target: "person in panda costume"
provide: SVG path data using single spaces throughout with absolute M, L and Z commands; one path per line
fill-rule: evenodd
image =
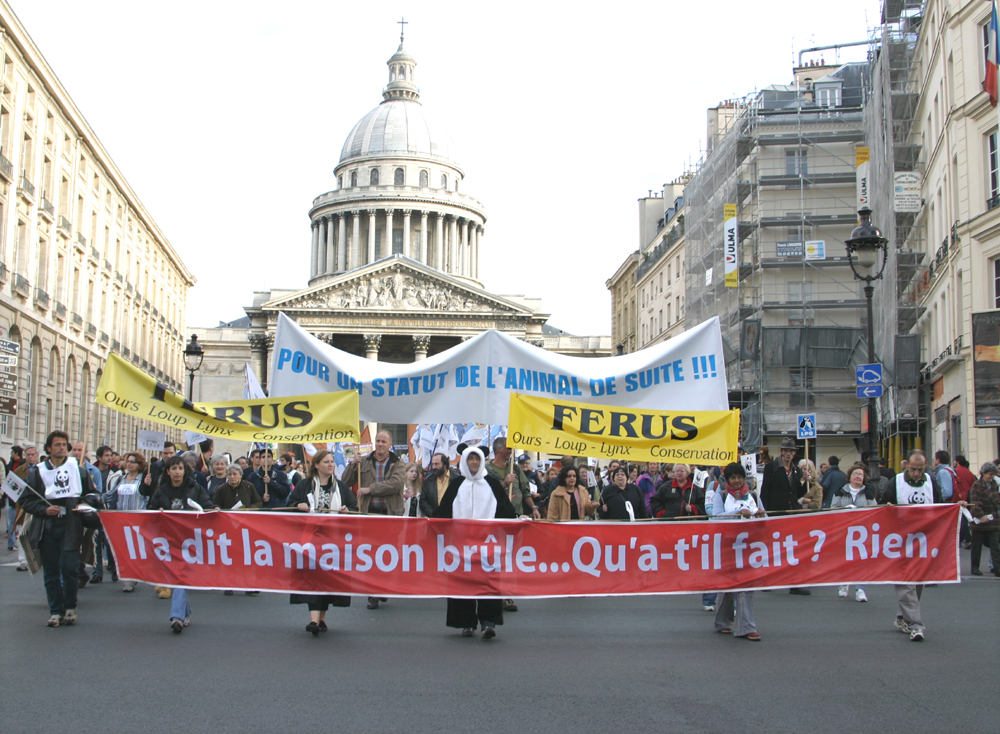
M 925 471 L 927 462 L 926 456 L 921 450 L 913 449 L 907 457 L 907 466 L 904 472 L 897 475 L 885 488 L 882 499 L 886 504 L 899 505 L 926 505 L 942 503 L 941 489 L 931 475 Z M 923 589 L 923 585 L 897 584 L 895 588 L 900 611 L 895 620 L 895 626 L 899 631 L 909 635 L 911 641 L 923 641 L 925 636 L 925 628 L 922 622 L 920 604 Z M 960 502 L 964 507 L 967 502 Z
M 478 448 L 466 448 L 462 455 L 459 465 L 460 476 L 452 480 L 433 514 L 433 518 L 462 519 L 516 519 L 516 513 L 502 485 L 487 473 L 483 452 Z M 489 640 L 496 636 L 496 625 L 503 625 L 503 603 L 501 599 L 458 599 L 448 598 L 446 626 L 462 629 L 462 637 L 473 637 L 478 621 L 482 628 L 482 639 Z

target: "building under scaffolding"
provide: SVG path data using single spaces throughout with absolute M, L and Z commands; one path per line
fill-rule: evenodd
M 894 211 L 894 173 L 920 171 L 920 144 L 914 132 L 919 102 L 920 74 L 914 59 L 922 20 L 922 0 L 887 0 L 883 5 L 881 24 L 873 33 L 870 44 L 870 83 L 865 110 L 865 130 L 870 152 L 869 188 L 874 221 L 889 241 L 884 280 L 874 289 L 874 337 L 882 361 L 886 366 L 886 391 L 879 403 L 879 434 L 886 441 L 879 451 L 895 465 L 908 448 L 919 447 L 927 416 L 923 415 L 928 401 L 920 396 L 921 338 L 919 333 L 909 334 L 925 309 L 920 303 L 925 283 L 915 277 L 922 269 L 927 249 L 923 222 L 916 213 Z
M 730 102 L 710 111 L 708 152 L 685 190 L 686 222 L 686 322 L 689 327 L 718 315 L 730 355 L 727 367 L 731 406 L 742 408 L 741 442 L 747 451 L 776 442 L 777 437 L 795 437 L 799 414 L 815 414 L 818 437 L 810 446 L 810 456 L 856 456 L 856 439 L 862 434 L 862 404 L 856 397 L 851 361 L 863 333 L 864 301 L 860 284 L 854 280 L 843 242 L 856 224 L 856 148 L 864 145 L 863 97 L 869 65 L 861 63 L 835 66 L 813 65 L 797 67 L 793 85 L 774 85 L 744 99 Z M 727 288 L 723 242 L 725 205 L 736 205 L 738 228 L 735 284 Z

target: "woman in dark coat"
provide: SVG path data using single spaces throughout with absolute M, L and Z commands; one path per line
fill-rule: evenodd
M 191 466 L 180 457 L 175 455 L 164 461 L 157 488 L 148 501 L 146 510 L 158 510 L 193 511 L 215 509 L 215 505 L 209 497 L 206 490 L 195 481 Z M 190 622 L 191 610 L 188 600 L 187 589 L 175 588 L 171 597 L 170 625 L 173 632 L 179 634 Z
M 642 492 L 636 485 L 628 483 L 629 470 L 622 465 L 612 472 L 612 483 L 602 491 L 601 505 L 598 509 L 599 517 L 603 519 L 630 520 L 626 502 L 630 502 L 636 519 L 647 518 L 644 498 Z
M 434 518 L 463 519 L 516 519 L 515 510 L 501 484 L 487 473 L 483 453 L 479 448 L 468 448 L 463 453 L 459 465 L 460 476 L 452 480 L 434 514 Z M 482 639 L 489 640 L 496 636 L 495 626 L 503 623 L 503 603 L 501 599 L 458 599 L 448 598 L 446 626 L 462 629 L 462 637 L 473 637 L 478 620 L 482 627 Z
M 705 507 L 704 490 L 693 485 L 691 477 L 691 469 L 688 464 L 678 463 L 673 466 L 673 476 L 662 481 L 658 486 L 650 504 L 653 516 L 657 518 L 668 518 L 705 515 Z
M 345 509 L 357 512 L 358 508 L 357 501 L 352 491 L 337 480 L 334 474 L 335 466 L 333 454 L 326 450 L 320 450 L 312 458 L 306 477 L 298 482 L 288 497 L 288 505 L 306 513 L 318 511 L 338 512 Z M 309 610 L 310 620 L 305 629 L 315 636 L 328 630 L 325 620 L 326 613 L 330 606 L 339 607 L 350 607 L 350 596 L 322 594 L 291 594 L 290 604 L 306 604 Z

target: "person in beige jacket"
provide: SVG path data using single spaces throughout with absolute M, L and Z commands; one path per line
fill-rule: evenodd
M 375 447 L 373 452 L 363 459 L 356 459 L 347 466 L 341 478 L 342 482 L 349 487 L 358 484 L 357 496 L 359 510 L 362 514 L 403 515 L 405 504 L 403 497 L 403 492 L 405 481 L 405 464 L 391 452 L 391 435 L 385 431 L 380 431 L 375 438 Z M 369 597 L 368 609 L 378 609 L 379 602 L 386 602 L 387 598 Z
M 572 465 L 562 467 L 556 485 L 549 498 L 547 519 L 556 522 L 561 522 L 579 519 L 592 515 L 596 512 L 596 507 L 591 501 L 589 492 L 587 488 L 579 485 L 577 469 Z

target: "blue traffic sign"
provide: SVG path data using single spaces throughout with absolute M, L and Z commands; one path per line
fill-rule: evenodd
M 863 385 L 877 385 L 883 383 L 883 366 L 880 364 L 865 364 L 856 366 L 856 384 L 860 386 Z
M 799 414 L 797 417 L 797 439 L 812 439 L 816 438 L 816 414 Z
M 856 389 L 857 398 L 861 399 L 882 397 L 883 393 L 883 386 L 880 384 L 876 385 L 858 386 Z

